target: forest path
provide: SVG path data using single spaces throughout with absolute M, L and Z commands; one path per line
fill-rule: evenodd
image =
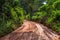
M 11 33 L 1 38 L 0 39 L 1 40 L 60 40 L 60 36 L 56 33 L 50 29 L 45 26 L 44 26 L 41 24 L 35 22 L 24 20 L 24 22 L 21 27 L 18 28 L 18 29 Z

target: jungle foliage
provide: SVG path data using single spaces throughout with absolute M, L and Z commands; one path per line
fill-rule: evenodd
M 55 31 L 59 33 L 57 34 L 60 34 L 60 0 L 0 0 L 0 36 L 6 35 L 6 34 L 11 32 L 16 29 L 22 25 L 24 19 L 31 20 L 31 21 L 35 21 L 36 23 L 37 20 L 41 23 L 45 25 Z M 45 1 L 45 5 L 44 3 Z

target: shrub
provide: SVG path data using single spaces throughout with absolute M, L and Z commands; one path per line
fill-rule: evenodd
M 56 10 L 60 10 L 60 1 L 57 1 L 53 4 Z
M 3 6 L 1 7 L 1 10 L 0 10 L 0 37 L 5 35 L 13 31 L 13 30 L 17 29 L 19 26 L 21 26 L 22 23 L 23 23 L 23 19 L 24 19 L 23 13 L 24 12 L 23 9 L 19 6 L 18 3 L 17 4 L 13 3 L 17 1 L 10 1 L 10 0 L 8 1 L 8 0 L 4 1 L 4 4 L 2 4 Z M 9 2 L 10 1 L 10 2 Z M 12 4 L 11 4 L 12 3 Z
M 13 31 L 12 28 L 12 22 L 8 21 L 4 21 L 4 22 L 0 24 L 0 37 L 5 35 Z
M 54 23 L 54 24 L 51 28 L 59 34 L 60 34 L 60 22 L 56 23 Z

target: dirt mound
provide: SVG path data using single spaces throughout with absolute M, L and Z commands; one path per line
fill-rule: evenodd
M 0 39 L 1 40 L 60 40 L 60 36 L 55 33 L 55 32 L 50 29 L 46 27 L 41 24 L 36 23 L 31 21 L 28 21 L 24 20 L 24 22 L 22 26 L 13 32 L 1 38 Z

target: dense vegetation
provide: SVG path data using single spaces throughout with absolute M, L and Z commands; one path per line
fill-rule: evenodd
M 37 21 L 37 20 L 41 23 L 45 25 L 55 31 L 59 33 L 57 34 L 60 34 L 60 1 L 58 0 L 0 0 L 0 36 L 2 36 L 6 34 L 11 32 L 20 26 L 22 25 L 20 24 L 22 24 L 24 19 L 35 21 Z

